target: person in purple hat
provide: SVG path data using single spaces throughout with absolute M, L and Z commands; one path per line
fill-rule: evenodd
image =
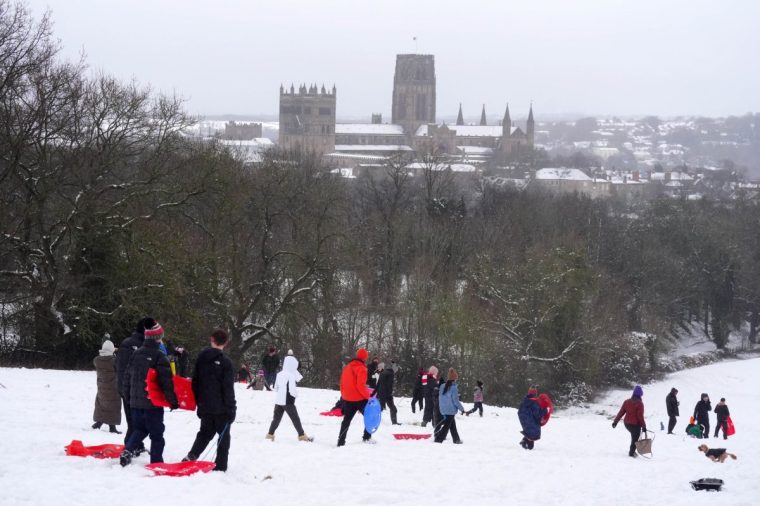
M 613 429 L 616 427 L 621 418 L 623 418 L 624 424 L 631 436 L 631 441 L 629 449 L 629 457 L 636 457 L 636 443 L 640 436 L 642 431 L 646 431 L 646 424 L 644 416 L 644 405 L 642 400 L 643 394 L 643 389 L 640 385 L 636 385 L 633 391 L 631 398 L 626 400 L 619 411 L 612 424 Z

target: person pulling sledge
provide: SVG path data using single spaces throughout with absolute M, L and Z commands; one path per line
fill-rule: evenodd
M 721 398 L 719 403 L 716 406 L 714 411 L 717 416 L 717 423 L 714 435 L 715 438 L 717 438 L 721 429 L 723 430 L 723 438 L 725 441 L 728 437 L 728 420 L 730 413 L 727 405 L 725 401 L 725 398 Z
M 541 435 L 541 420 L 549 411 L 545 408 L 541 408 L 538 399 L 538 392 L 536 387 L 531 386 L 527 394 L 521 403 L 518 409 L 518 416 L 522 429 L 523 438 L 519 444 L 526 450 L 532 450 L 536 441 L 540 439 Z
M 643 389 L 640 385 L 636 385 L 633 391 L 631 398 L 626 400 L 619 411 L 612 424 L 614 430 L 622 417 L 624 424 L 631 437 L 631 441 L 629 449 L 629 457 L 636 457 L 636 442 L 638 441 L 642 431 L 646 431 L 646 424 L 644 416 Z
M 276 393 L 274 412 L 273 417 L 266 439 L 274 441 L 275 432 L 281 421 L 284 413 L 287 413 L 297 432 L 299 441 L 308 442 L 312 442 L 314 439 L 306 435 L 303 429 L 295 404 L 296 399 L 298 395 L 297 383 L 302 380 L 302 376 L 298 370 L 299 361 L 293 356 L 288 354 L 283 361 L 283 370 L 278 373 L 276 379 L 274 389 Z

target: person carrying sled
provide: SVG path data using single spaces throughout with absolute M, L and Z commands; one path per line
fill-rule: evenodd
M 437 367 L 433 365 L 429 369 L 427 374 L 424 380 L 425 384 L 424 398 L 425 398 L 422 427 L 425 427 L 429 422 L 433 422 L 433 427 L 435 427 L 438 420 L 438 416 L 437 411 L 438 401 L 437 397 L 438 393 L 438 371 Z
M 693 417 L 695 418 L 697 424 L 703 426 L 703 438 L 709 438 L 710 432 L 710 427 L 709 414 L 712 410 L 711 402 L 707 393 L 702 393 L 701 396 L 700 401 L 695 405 Z
M 717 416 L 717 423 L 714 435 L 715 438 L 717 438 L 721 429 L 723 430 L 723 438 L 725 441 L 728 437 L 728 420 L 730 413 L 727 405 L 725 401 L 725 398 L 721 398 L 719 403 L 716 406 L 714 411 Z
M 151 463 L 163 463 L 164 436 L 164 409 L 153 404 L 147 395 L 147 378 L 150 368 L 155 370 L 158 384 L 170 405 L 172 411 L 178 408 L 179 404 L 174 389 L 171 369 L 167 356 L 161 352 L 159 346 L 164 335 L 164 331 L 160 324 L 154 321 L 154 326 L 145 329 L 143 345 L 133 353 L 128 366 L 125 380 L 129 386 L 127 401 L 132 410 L 133 432 L 126 444 L 120 458 L 122 468 L 130 464 L 134 456 L 138 455 L 145 438 L 149 436 L 151 441 L 150 458 Z
M 344 368 L 341 375 L 340 387 L 341 397 L 343 400 L 343 418 L 340 429 L 337 446 L 341 447 L 345 445 L 346 436 L 352 420 L 357 412 L 363 413 L 369 399 L 370 395 L 367 385 L 367 368 L 365 364 L 368 357 L 368 353 L 366 349 L 362 348 L 357 351 L 356 358 L 350 361 Z M 362 440 L 366 443 L 371 441 L 371 435 L 364 429 Z
M 381 410 L 389 409 L 391 421 L 393 425 L 400 425 L 397 420 L 397 409 L 394 404 L 393 389 L 395 374 L 394 368 L 391 366 L 386 369 L 384 363 L 379 363 L 377 369 L 380 374 L 377 384 L 377 397 L 381 405 Z
M 623 418 L 624 424 L 631 437 L 631 441 L 629 449 L 629 457 L 636 457 L 636 444 L 642 432 L 647 430 L 644 416 L 643 389 L 640 385 L 636 385 L 633 391 L 631 398 L 626 400 L 619 411 L 612 424 L 613 429 L 616 427 L 621 418 Z
M 297 432 L 299 441 L 306 442 L 312 442 L 314 439 L 306 435 L 303 429 L 295 404 L 296 399 L 298 395 L 297 384 L 303 378 L 298 369 L 299 362 L 293 355 L 287 355 L 283 362 L 283 369 L 277 375 L 274 388 L 276 394 L 273 418 L 266 436 L 266 439 L 274 441 L 274 435 L 282 419 L 284 413 L 287 413 Z
M 479 410 L 479 416 L 482 417 L 483 415 L 483 401 L 484 397 L 483 392 L 483 382 L 477 379 L 476 386 L 473 396 L 474 406 L 471 410 L 468 411 L 464 414 L 467 416 Z
M 192 387 L 197 406 L 197 415 L 200 420 L 200 428 L 189 452 L 183 461 L 195 461 L 202 455 L 207 446 L 216 435 L 220 438 L 217 447 L 214 471 L 226 472 L 228 467 L 228 458 L 231 441 L 231 427 L 236 417 L 236 403 L 234 387 L 235 377 L 232 361 L 223 351 L 229 341 L 228 333 L 221 329 L 215 329 L 209 338 L 209 346 L 200 352 L 196 360 L 192 382 Z
M 418 371 L 413 388 L 412 401 L 412 413 L 416 412 L 415 408 L 418 403 L 420 411 L 423 411 L 424 407 L 424 401 L 423 403 L 426 380 L 424 369 L 420 368 Z
M 446 438 L 450 430 L 454 444 L 463 444 L 456 426 L 455 415 L 459 412 L 464 413 L 464 407 L 460 402 L 457 383 L 458 377 L 458 373 L 454 368 L 450 368 L 447 377 L 447 381 L 440 387 L 439 392 L 438 404 L 441 416 L 441 419 L 435 427 L 435 436 L 434 441 L 441 444 Z
M 678 390 L 676 388 L 672 388 L 670 392 L 666 397 L 666 406 L 667 414 L 669 418 L 668 426 L 668 430 L 667 434 L 673 434 L 673 430 L 676 424 L 676 419 L 679 415 L 679 407 L 680 403 L 677 399 Z
M 262 368 L 264 372 L 264 385 L 269 392 L 274 385 L 280 364 L 280 358 L 275 347 L 270 347 L 267 353 L 262 358 Z
M 147 317 L 142 319 L 137 323 L 134 331 L 128 338 L 124 339 L 118 349 L 116 356 L 118 387 L 119 394 L 122 400 L 127 425 L 127 429 L 125 434 L 124 443 L 126 445 L 133 432 L 132 415 L 132 411 L 128 401 L 130 385 L 126 378 L 130 360 L 134 352 L 138 350 L 143 344 L 145 339 L 144 334 L 145 329 L 154 326 L 156 322 L 153 318 Z M 145 451 L 144 446 L 141 446 L 138 453 Z
M 540 407 L 538 400 L 538 393 L 536 387 L 531 386 L 527 394 L 521 403 L 518 409 L 518 416 L 522 429 L 523 438 L 520 444 L 525 450 L 530 450 L 534 449 L 534 443 L 541 438 L 541 419 L 547 414 L 548 410 Z
M 110 433 L 121 434 L 115 427 L 121 423 L 121 398 L 119 394 L 116 366 L 116 360 L 114 356 L 115 347 L 112 341 L 106 340 L 102 345 L 98 355 L 93 362 L 96 370 L 97 380 L 97 392 L 93 417 L 94 423 L 92 429 L 100 429 L 103 424 L 108 424 Z

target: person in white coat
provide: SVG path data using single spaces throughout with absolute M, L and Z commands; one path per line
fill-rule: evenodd
M 275 392 L 275 405 L 273 418 L 266 438 L 274 442 L 274 434 L 280 423 L 284 413 L 287 413 L 293 424 L 298 434 L 298 441 L 310 442 L 314 439 L 306 435 L 304 431 L 295 405 L 295 401 L 298 394 L 297 383 L 302 379 L 302 375 L 298 371 L 298 361 L 293 355 L 287 355 L 283 362 L 283 369 L 277 375 L 274 388 Z

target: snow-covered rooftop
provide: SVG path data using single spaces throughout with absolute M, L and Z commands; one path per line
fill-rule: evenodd
M 538 180 L 564 180 L 587 181 L 592 181 L 592 178 L 579 169 L 569 168 L 545 168 L 537 171 L 535 177 Z
M 335 129 L 335 134 L 343 134 L 388 135 L 404 135 L 403 129 L 401 125 L 389 124 L 377 124 L 355 123 L 346 123 L 342 124 L 336 124 Z
M 502 137 L 502 126 L 459 125 L 445 125 L 451 130 L 456 132 L 456 137 Z M 428 125 L 421 125 L 415 133 L 416 136 L 428 136 Z M 517 127 L 511 127 L 511 133 L 514 133 L 517 129 Z
M 370 152 L 374 151 L 391 152 L 396 152 L 400 151 L 409 152 L 414 150 L 410 146 L 404 145 L 369 145 L 352 144 L 348 145 L 336 145 L 334 150 L 338 152 L 345 151 L 366 151 Z

